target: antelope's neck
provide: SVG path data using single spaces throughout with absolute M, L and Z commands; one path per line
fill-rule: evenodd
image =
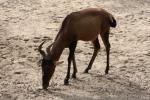
M 54 43 L 50 53 L 51 59 L 54 61 L 58 61 L 64 49 L 65 48 L 63 39 L 59 37 L 55 40 L 55 43 Z

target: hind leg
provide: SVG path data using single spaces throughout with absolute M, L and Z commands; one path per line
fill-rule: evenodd
M 108 74 L 109 70 L 109 59 L 110 49 L 109 36 L 109 32 L 106 33 L 102 36 L 101 36 L 104 44 L 106 48 L 107 58 L 107 63 L 106 67 L 105 74 Z
M 97 39 L 92 42 L 94 46 L 94 52 L 92 57 L 88 66 L 85 70 L 84 72 L 87 73 L 88 73 L 88 72 L 91 68 L 96 57 L 98 52 L 100 49 L 100 44 L 98 38 L 95 38 Z
M 73 71 L 72 78 L 76 78 L 77 69 L 76 64 L 75 57 L 75 53 L 72 59 L 73 63 Z

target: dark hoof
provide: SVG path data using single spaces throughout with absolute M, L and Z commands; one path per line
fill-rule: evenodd
M 88 73 L 88 72 L 87 68 L 84 72 L 84 73 Z
M 64 81 L 64 85 L 69 85 L 69 82 L 66 78 Z
M 73 73 L 72 78 L 76 79 L 76 74 L 75 76 Z
M 108 73 L 107 69 L 105 72 L 105 75 L 109 74 Z

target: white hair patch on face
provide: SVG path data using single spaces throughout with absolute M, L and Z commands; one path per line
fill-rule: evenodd
M 65 62 L 63 61 L 57 61 L 53 64 L 58 65 L 59 65 Z

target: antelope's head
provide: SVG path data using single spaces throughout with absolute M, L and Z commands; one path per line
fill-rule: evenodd
M 52 47 L 53 43 L 46 48 L 46 52 L 45 53 L 42 49 L 42 47 L 45 42 L 44 40 L 40 45 L 39 44 L 38 50 L 42 56 L 41 64 L 42 70 L 42 83 L 43 89 L 47 89 L 48 85 L 49 87 L 49 82 L 54 72 L 56 65 L 54 62 L 55 61 L 52 61 L 50 54 L 50 48 Z

